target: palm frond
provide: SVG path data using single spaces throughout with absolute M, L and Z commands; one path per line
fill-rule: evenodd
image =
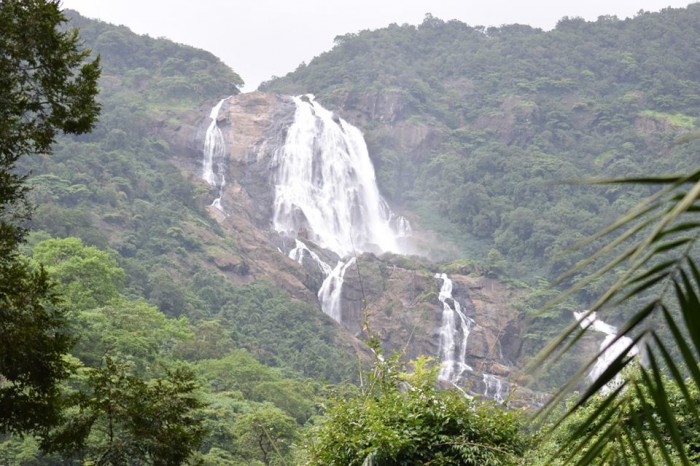
M 637 205 L 605 229 L 580 243 L 577 247 L 588 247 L 605 239 L 607 243 L 562 276 L 562 280 L 578 277 L 587 267 L 596 266 L 592 272 L 579 280 L 550 305 L 555 305 L 583 290 L 594 281 L 615 271 L 617 279 L 592 305 L 583 320 L 595 312 L 609 318 L 624 307 L 638 307 L 619 327 L 617 335 L 555 393 L 539 414 L 540 419 L 550 419 L 573 388 L 582 384 L 596 360 L 625 337 L 631 341 L 561 416 L 550 423 L 552 433 L 568 425 L 565 437 L 554 457 L 561 464 L 588 465 L 691 464 L 688 435 L 700 434 L 700 410 L 697 406 L 700 383 L 700 271 L 697 266 L 698 243 L 700 239 L 700 169 L 686 176 L 655 177 L 596 181 L 595 184 L 628 183 L 660 186 L 659 191 Z M 590 328 L 573 322 L 531 363 L 530 367 L 545 366 L 545 362 L 555 361 L 571 350 Z M 613 389 L 608 388 L 621 377 L 623 382 Z M 696 426 L 688 434 L 687 425 Z

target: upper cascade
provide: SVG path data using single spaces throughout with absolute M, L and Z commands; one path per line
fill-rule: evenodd
M 217 123 L 218 115 L 223 104 L 228 98 L 219 101 L 212 109 L 210 113 L 210 123 L 206 131 L 203 152 L 203 166 L 202 177 L 209 185 L 214 187 L 217 191 L 218 197 L 213 201 L 212 206 L 223 212 L 223 208 L 221 204 L 221 199 L 226 182 L 225 178 L 226 168 L 226 148 L 223 135 Z
M 312 95 L 293 97 L 296 108 L 293 122 L 288 131 L 284 145 L 275 153 L 272 163 L 275 190 L 273 226 L 276 231 L 294 238 L 301 232 L 320 247 L 330 250 L 343 257 L 366 251 L 402 253 L 398 238 L 410 234 L 410 226 L 406 219 L 393 213 L 378 192 L 374 169 L 362 134 L 359 130 L 319 104 Z

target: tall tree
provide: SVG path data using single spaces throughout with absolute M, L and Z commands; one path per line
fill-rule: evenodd
M 84 369 L 87 375 L 86 390 L 79 391 L 72 395 L 71 408 L 65 422 L 47 436 L 42 447 L 48 451 L 59 452 L 66 457 L 76 455 L 92 464 L 109 466 L 113 465 L 142 464 L 158 466 L 169 466 L 183 464 L 200 445 L 206 432 L 197 410 L 203 406 L 197 395 L 198 386 L 193 373 L 185 368 L 168 371 L 165 377 L 147 381 L 133 373 L 133 366 L 125 362 L 106 356 L 102 367 Z
M 60 9 L 58 0 L 0 0 L 0 431 L 24 432 L 40 430 L 56 421 L 57 381 L 65 375 L 66 369 L 62 356 L 70 348 L 71 340 L 65 328 L 65 318 L 45 272 L 20 258 L 17 247 L 26 233 L 24 222 L 28 219 L 30 211 L 25 199 L 25 176 L 14 171 L 18 158 L 34 153 L 49 153 L 58 132 L 79 134 L 91 131 L 99 112 L 99 105 L 95 100 L 100 69 L 98 59 L 87 61 L 90 51 L 81 49 L 77 31 L 64 29 L 65 18 Z

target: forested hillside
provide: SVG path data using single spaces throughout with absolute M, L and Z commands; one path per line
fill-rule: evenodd
M 36 437 L 0 433 L 1 464 L 77 464 L 144 457 L 144 464 L 158 464 L 159 455 L 187 454 L 193 464 L 230 465 L 420 463 L 500 465 L 547 464 L 560 439 L 556 435 L 537 448 L 539 433 L 526 430 L 519 410 L 505 410 L 521 382 L 544 392 L 563 383 L 599 344 L 589 337 L 541 380 L 518 372 L 524 362 L 572 320 L 571 311 L 586 308 L 615 277 L 603 276 L 545 313 L 541 305 L 559 293 L 549 285 L 588 251 L 568 252 L 572 244 L 603 227 L 651 191 L 653 187 L 585 186 L 564 181 L 592 178 L 683 173 L 698 164 L 700 125 L 700 4 L 623 19 L 603 16 L 594 22 L 566 17 L 549 33 L 520 24 L 486 29 L 427 16 L 420 26 L 399 25 L 337 37 L 334 48 L 287 75 L 263 84 L 260 90 L 283 94 L 310 94 L 364 132 L 380 189 L 395 211 L 413 221 L 415 238 L 427 258 L 365 252 L 338 288 L 338 300 L 355 314 L 351 325 L 324 315 L 315 295 L 325 276 L 311 250 L 297 246 L 298 260 L 287 255 L 283 236 L 269 225 L 271 205 L 251 207 L 252 199 L 270 199 L 271 184 L 258 183 L 272 172 L 262 136 L 271 126 L 279 140 L 286 130 L 273 118 L 295 119 L 292 99 L 258 93 L 237 96 L 219 116 L 231 145 L 226 174 L 229 192 L 217 192 L 220 201 L 242 203 L 217 212 L 212 188 L 201 177 L 203 132 L 211 108 L 223 97 L 238 94 L 243 79 L 212 54 L 67 12 L 86 47 L 101 57 L 100 120 L 91 134 L 59 137 L 51 154 L 21 158 L 16 168 L 26 179 L 34 211 L 21 252 L 34 270 L 45 270 L 60 298 L 51 305 L 65 310 L 73 349 L 64 359 L 71 370 L 61 387 L 63 419 Z M 441 361 L 427 360 L 416 352 L 436 354 L 444 342 L 439 322 L 445 308 L 463 303 L 462 331 L 448 336 L 462 335 L 463 361 L 473 379 L 454 389 L 437 376 Z M 697 426 L 689 421 L 677 436 L 696 450 Z M 504 405 L 486 400 L 490 379 Z M 376 356 L 388 342 L 398 353 Z M 564 426 L 573 432 L 581 421 L 573 418 Z M 335 253 L 321 252 L 332 268 Z M 541 394 L 526 390 L 532 405 Z M 618 316 L 635 306 L 635 295 Z M 333 113 L 331 127 L 344 126 Z
M 458 21 L 445 22 L 428 14 L 420 26 L 392 24 L 387 28 L 336 37 L 335 47 L 284 77 L 262 84 L 262 90 L 289 93 L 310 92 L 358 123 L 364 131 L 383 192 L 426 227 L 435 228 L 461 246 L 464 254 L 484 261 L 496 272 L 505 270 L 532 283 L 537 276 L 556 277 L 581 257 L 564 253 L 573 243 L 609 222 L 646 191 L 628 192 L 612 187 L 595 189 L 559 183 L 568 180 L 682 172 L 696 160 L 698 143 L 682 144 L 685 137 L 697 131 L 700 124 L 700 42 L 700 5 L 694 4 L 685 9 L 667 9 L 659 13 L 639 13 L 633 20 L 602 17 L 594 22 L 565 17 L 549 32 L 518 25 L 489 28 L 469 26 Z
M 230 262 L 241 261 L 235 240 L 226 236 L 204 210 L 205 191 L 187 180 L 171 159 L 170 141 L 159 137 L 161 127 L 177 127 L 184 112 L 198 112 L 202 104 L 236 92 L 242 79 L 210 53 L 170 42 L 137 35 L 125 28 L 82 18 L 71 12 L 87 47 L 101 55 L 103 70 L 99 100 L 104 106 L 98 126 L 89 136 L 60 139 L 51 156 L 26 159 L 20 169 L 31 172 L 32 199 L 37 207 L 33 219 L 31 245 L 49 235 L 55 237 L 77 236 L 88 245 L 113 250 L 120 266 L 125 269 L 124 292 L 128 296 L 145 298 L 171 317 L 186 316 L 197 321 L 215 318 L 238 323 L 224 326 L 239 334 L 234 338 L 264 361 L 276 365 L 282 364 L 280 356 L 285 354 L 284 363 L 309 374 L 338 380 L 343 374 L 340 364 L 330 362 L 335 350 L 326 346 L 332 338 L 321 322 L 313 317 L 315 310 L 301 303 L 292 303 L 269 284 L 259 283 L 241 288 L 225 278 L 214 262 L 215 257 L 226 256 Z M 286 355 L 292 340 L 303 341 L 308 351 L 317 352 L 316 363 L 310 354 L 295 363 Z M 295 320 L 298 334 L 290 340 L 278 334 Z M 312 349 L 318 340 L 320 348 Z
M 24 254 L 44 264 L 68 313 L 71 334 L 76 343 L 69 361 L 75 372 L 63 385 L 70 398 L 79 391 L 94 398 L 104 389 L 120 394 L 104 401 L 133 414 L 114 419 L 99 405 L 71 398 L 67 419 L 42 446 L 54 453 L 42 454 L 38 437 L 0 436 L 0 462 L 11 464 L 75 464 L 79 459 L 97 458 L 111 451 L 126 452 L 156 440 L 134 434 L 138 423 L 133 412 L 135 404 L 146 401 L 154 411 L 176 415 L 162 403 L 190 396 L 193 386 L 199 385 L 193 418 L 181 417 L 180 422 L 197 419 L 196 425 L 206 436 L 197 458 L 207 464 L 253 464 L 275 447 L 284 458 L 291 458 L 290 446 L 307 420 L 317 414 L 324 381 L 349 381 L 357 375 L 355 355 L 339 345 L 332 323 L 313 306 L 292 297 L 273 283 L 247 278 L 236 240 L 227 236 L 205 211 L 206 189 L 191 183 L 171 159 L 170 141 L 160 136 L 163 128 L 178 128 L 185 112 L 198 114 L 203 105 L 237 92 L 243 80 L 211 53 L 167 41 L 136 35 L 128 29 L 81 17 L 70 11 L 71 26 L 79 26 L 83 44 L 101 57 L 100 95 L 101 113 L 96 129 L 86 136 L 60 136 L 50 155 L 37 154 L 19 161 L 17 171 L 29 175 L 30 201 L 35 205 Z M 115 437 L 108 441 L 101 433 L 107 424 L 115 423 Z M 189 449 L 188 438 L 171 436 L 168 441 Z M 231 263 L 243 268 L 238 275 L 231 271 Z M 264 429 L 276 429 L 277 433 L 268 438 Z M 233 282 L 222 269 L 239 278 Z

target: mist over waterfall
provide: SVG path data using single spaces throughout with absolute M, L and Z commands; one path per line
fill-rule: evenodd
M 358 129 L 323 107 L 310 96 L 293 97 L 296 108 L 293 124 L 289 127 L 285 143 L 276 153 L 273 161 L 275 192 L 273 227 L 276 231 L 294 238 L 302 232 L 314 243 L 343 257 L 363 252 L 402 252 L 396 238 L 410 234 L 410 226 L 404 218 L 394 214 L 380 195 L 376 184 L 375 173 L 362 133 Z
M 218 102 L 212 109 L 209 116 L 211 120 L 205 135 L 203 154 L 203 167 L 202 178 L 211 186 L 215 188 L 218 195 L 216 199 L 213 201 L 212 206 L 223 212 L 223 208 L 221 204 L 221 199 L 226 182 L 225 178 L 226 164 L 226 148 L 223 135 L 217 123 L 218 116 L 223 103 L 229 98 L 225 98 Z

